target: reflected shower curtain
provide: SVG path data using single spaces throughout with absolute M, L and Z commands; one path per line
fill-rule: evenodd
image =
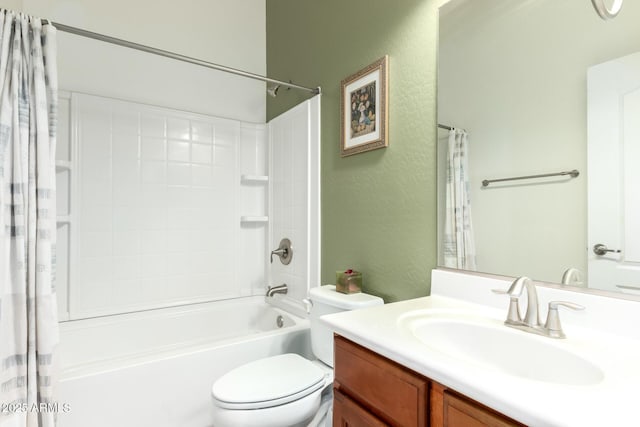
M 54 350 L 58 341 L 57 309 L 54 283 L 55 279 L 56 204 L 55 194 L 55 164 L 57 93 L 55 30 L 51 25 L 42 25 L 39 19 L 0 9 L 0 405 L 0 426 L 33 427 L 56 425 L 52 399 Z
M 473 235 L 469 190 L 468 163 L 468 136 L 465 130 L 453 129 L 449 133 L 448 147 L 447 178 L 445 197 L 446 201 L 445 214 L 444 245 L 444 262 L 446 267 L 470 270 L 476 270 L 475 253 L 475 247 Z

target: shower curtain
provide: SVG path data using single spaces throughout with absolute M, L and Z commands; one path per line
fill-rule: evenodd
M 52 394 L 54 382 L 54 350 L 58 341 L 58 330 L 55 288 L 55 250 L 56 232 L 55 165 L 57 90 L 55 30 L 51 25 L 42 25 L 40 19 L 0 9 L 0 405 L 0 426 L 33 427 L 54 426 L 56 409 Z
M 453 129 L 449 131 L 447 162 L 447 178 L 445 196 L 446 201 L 445 214 L 444 245 L 444 263 L 446 267 L 470 270 L 476 270 L 475 251 L 471 215 L 471 210 L 469 192 L 468 161 L 468 136 L 466 131 L 459 129 Z

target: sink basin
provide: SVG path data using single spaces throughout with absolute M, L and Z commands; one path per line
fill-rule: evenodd
M 424 313 L 404 316 L 399 324 L 418 340 L 431 349 L 471 364 L 510 375 L 543 382 L 570 385 L 594 385 L 605 379 L 602 370 L 596 365 L 582 357 L 561 347 L 562 342 L 506 327 L 499 320 L 462 313 L 452 313 L 442 312 Z

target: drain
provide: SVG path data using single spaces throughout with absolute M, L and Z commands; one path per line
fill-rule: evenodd
M 284 325 L 284 320 L 283 316 L 279 315 L 276 320 L 276 323 L 278 328 L 282 328 Z

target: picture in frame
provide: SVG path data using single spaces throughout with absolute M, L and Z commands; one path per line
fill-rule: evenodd
M 388 56 L 386 55 L 354 74 L 341 81 L 341 156 L 343 157 L 388 146 Z

